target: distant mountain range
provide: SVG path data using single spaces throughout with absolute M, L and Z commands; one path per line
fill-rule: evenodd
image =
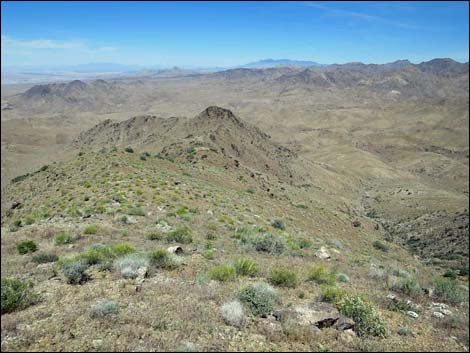
M 321 66 L 327 66 L 313 61 L 304 61 L 285 59 L 266 59 L 262 60 L 246 64 L 238 67 L 245 68 L 269 68 L 282 66 L 293 67 L 300 67 Z

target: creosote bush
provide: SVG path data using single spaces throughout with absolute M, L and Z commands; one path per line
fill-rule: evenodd
M 292 271 L 285 267 L 278 267 L 274 267 L 270 270 L 269 277 L 269 282 L 274 285 L 283 287 L 294 288 L 298 285 L 298 278 L 296 273 Z
M 54 244 L 57 245 L 63 245 L 72 243 L 73 240 L 72 237 L 64 232 L 62 232 L 60 233 L 54 237 Z
M 237 275 L 244 276 L 255 276 L 259 271 L 259 265 L 253 260 L 249 258 L 240 257 L 242 258 L 238 258 L 233 261 L 233 265 L 237 274 Z
M 338 287 L 325 284 L 321 285 L 321 300 L 335 304 L 336 304 L 342 300 L 346 295 L 347 294 L 346 290 L 343 289 Z
M 325 265 L 321 264 L 316 264 L 311 267 L 308 273 L 307 277 L 309 281 L 313 281 L 319 284 L 323 284 L 334 285 L 336 282 L 336 277 L 335 273 L 330 271 Z
M 394 281 L 391 286 L 391 289 L 398 292 L 401 292 L 407 295 L 414 296 L 421 294 L 421 287 L 415 278 L 410 277 L 408 278 L 399 278 Z
M 35 303 L 39 300 L 39 296 L 32 291 L 32 282 L 26 282 L 11 278 L 1 278 L 1 314 L 12 312 L 16 310 L 21 310 Z
M 152 251 L 148 254 L 149 260 L 151 265 L 157 268 L 166 269 L 170 270 L 179 267 L 180 263 L 178 256 L 170 253 L 164 249 L 157 249 Z
M 96 234 L 97 230 L 97 226 L 92 224 L 93 225 L 90 225 L 86 226 L 84 230 L 84 234 Z
M 351 296 L 347 295 L 337 304 L 340 313 L 354 320 L 355 324 L 354 329 L 359 336 L 364 336 L 368 335 L 384 337 L 388 334 L 383 320 L 375 307 L 369 302 L 358 296 Z
M 214 267 L 209 270 L 209 277 L 214 280 L 217 280 L 223 282 L 231 281 L 235 280 L 236 276 L 236 271 L 234 267 L 229 265 L 219 265 Z
M 30 240 L 24 240 L 26 241 L 21 241 L 17 246 L 17 250 L 20 255 L 25 255 L 23 254 L 31 253 L 37 251 L 38 247 L 36 243 L 34 241 Z
M 468 294 L 464 293 L 461 288 L 460 289 L 456 280 L 445 278 L 436 278 L 433 282 L 434 291 L 434 295 L 441 300 L 448 302 L 452 304 L 459 304 L 463 302 L 468 302 Z
M 188 244 L 192 242 L 192 237 L 190 228 L 186 227 L 187 226 L 182 226 L 172 231 L 167 234 L 167 241 L 172 242 L 177 242 L 183 244 Z
M 253 315 L 261 317 L 266 317 L 272 313 L 279 298 L 277 291 L 267 284 L 263 282 L 259 282 L 244 288 L 238 295 L 238 299 L 242 302 L 246 304 Z

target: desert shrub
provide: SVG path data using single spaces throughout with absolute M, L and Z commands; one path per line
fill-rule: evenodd
M 125 151 L 129 153 L 134 153 L 134 151 L 132 147 L 129 146 L 125 148 Z
M 164 269 L 172 269 L 177 268 L 180 264 L 176 255 L 170 253 L 164 249 L 156 249 L 148 254 L 150 263 L 153 267 Z
M 97 230 L 97 226 L 92 224 L 93 225 L 90 225 L 86 226 L 84 230 L 84 234 L 96 234 Z
M 276 219 L 277 220 L 273 220 L 271 224 L 273 228 L 279 229 L 284 231 L 285 227 L 284 223 L 280 220 Z
M 184 226 L 176 229 L 172 231 L 167 234 L 167 241 L 174 242 L 178 242 L 184 244 L 188 244 L 192 242 L 192 237 L 190 228 Z
M 341 282 L 346 283 L 350 282 L 350 280 L 349 276 L 343 273 L 340 273 L 336 274 L 336 277 L 337 281 Z
M 109 250 L 112 255 L 112 256 L 117 257 L 129 254 L 135 252 L 135 247 L 127 243 L 119 243 L 109 246 Z
M 321 286 L 321 297 L 323 301 L 329 302 L 335 304 L 339 302 L 344 298 L 347 293 L 344 289 L 334 286 L 324 284 L 322 285 Z
M 65 277 L 66 277 L 67 283 L 72 284 L 82 284 L 89 280 L 89 276 L 85 272 L 89 266 L 88 261 L 81 259 L 75 261 L 67 262 L 62 265 L 62 271 Z
M 203 253 L 203 257 L 209 260 L 215 259 L 214 258 L 214 250 L 212 249 L 206 249 Z
M 261 317 L 266 317 L 273 312 L 274 309 L 279 297 L 277 291 L 267 284 L 263 282 L 260 282 L 253 285 L 246 287 L 239 293 L 238 298 L 240 301 L 245 303 L 248 307 L 253 315 Z
M 445 278 L 436 278 L 433 282 L 434 291 L 434 295 L 438 298 L 447 302 L 454 304 L 459 304 L 463 302 L 468 301 L 468 296 L 459 287 L 457 281 Z
M 414 311 L 416 310 L 414 305 L 413 305 L 411 301 L 396 298 L 395 300 L 390 300 L 387 305 L 387 308 L 392 311 L 400 311 L 404 312 L 409 311 Z
M 243 324 L 244 320 L 244 315 L 243 308 L 241 304 L 237 299 L 232 301 L 224 304 L 221 308 L 221 313 L 225 323 L 232 326 L 239 327 Z
M 318 265 L 313 265 L 310 269 L 308 273 L 307 278 L 309 281 L 313 281 L 319 284 L 323 284 L 334 285 L 336 282 L 336 277 L 335 273 L 330 271 L 325 265 L 321 264 L 316 264 Z
M 458 275 L 455 271 L 451 270 L 447 270 L 443 275 L 443 277 L 448 278 L 452 280 L 453 280 L 457 279 Z
M 389 246 L 379 241 L 374 241 L 372 245 L 373 245 L 373 247 L 384 252 L 388 252 L 389 250 Z
M 393 281 L 391 285 L 391 289 L 395 291 L 404 293 L 404 294 L 412 296 L 416 296 L 420 294 L 421 292 L 421 287 L 417 280 L 414 278 L 410 277 L 408 278 L 399 278 Z
M 37 251 L 38 247 L 36 243 L 34 241 L 30 240 L 24 240 L 26 241 L 21 241 L 17 246 L 17 250 L 19 254 L 23 255 L 29 253 Z
M 144 210 L 140 207 L 132 207 L 127 210 L 128 215 L 142 216 L 144 216 L 146 215 Z
M 32 259 L 32 261 L 39 264 L 48 263 L 54 262 L 58 260 L 58 256 L 52 253 L 39 253 L 41 254 L 34 255 Z
M 72 237 L 64 232 L 62 232 L 60 233 L 54 237 L 54 244 L 57 245 L 63 245 L 72 243 L 73 239 Z
M 338 304 L 338 309 L 340 313 L 353 319 L 355 323 L 354 329 L 358 335 L 363 336 L 368 335 L 384 337 L 388 334 L 383 320 L 375 307 L 370 303 L 358 296 L 345 296 Z
M 148 257 L 142 254 L 136 253 L 131 253 L 116 259 L 113 264 L 114 269 L 119 273 L 120 273 L 122 277 L 127 278 L 136 278 L 138 275 L 138 269 L 142 267 L 149 267 L 149 261 Z
M 90 317 L 95 318 L 101 318 L 112 315 L 117 315 L 119 312 L 119 306 L 118 304 L 111 301 L 105 300 L 103 300 L 91 307 L 90 312 L 89 310 Z
M 249 258 L 247 258 L 241 257 L 234 260 L 233 265 L 237 274 L 237 275 L 246 276 L 255 276 L 259 271 L 259 265 L 253 260 Z
M 209 277 L 214 280 L 217 280 L 222 282 L 233 281 L 236 277 L 236 272 L 234 267 L 229 265 L 219 265 L 214 267 L 209 270 Z
M 39 296 L 32 291 L 32 283 L 26 282 L 11 278 L 1 278 L 1 314 L 8 313 L 17 310 L 21 310 L 35 303 L 39 300 Z
M 373 279 L 382 281 L 387 282 L 389 278 L 389 273 L 385 269 L 374 266 L 371 266 L 369 272 L 368 276 Z
M 298 278 L 296 273 L 292 271 L 285 267 L 275 267 L 270 270 L 269 278 L 269 282 L 277 286 L 292 288 L 296 287 L 298 282 Z
M 283 253 L 286 249 L 286 242 L 284 238 L 280 236 L 267 233 L 249 233 L 245 235 L 241 235 L 240 239 L 242 243 L 251 248 L 259 252 L 264 252 L 275 255 L 279 255 Z
M 162 234 L 155 232 L 154 232 L 147 234 L 146 237 L 147 240 L 151 240 L 153 241 L 158 240 L 162 240 Z

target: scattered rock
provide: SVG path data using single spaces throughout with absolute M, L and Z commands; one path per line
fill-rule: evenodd
M 361 222 L 357 220 L 356 220 L 352 222 L 353 227 L 354 227 L 356 228 L 361 226 Z
M 22 203 L 15 201 L 13 201 L 11 205 L 10 209 L 15 209 L 20 208 L 22 207 Z
M 355 324 L 355 322 L 351 319 L 342 315 L 340 315 L 340 317 L 336 323 L 334 324 L 334 328 L 337 328 L 335 329 L 345 331 L 348 330 L 352 330 Z
M 325 247 L 322 246 L 319 250 L 316 251 L 314 255 L 319 258 L 322 259 L 330 259 L 331 257 L 330 253 L 328 251 Z
M 278 321 L 293 320 L 297 324 L 303 326 L 314 326 L 321 329 L 333 326 L 340 318 L 340 315 L 337 309 L 329 303 L 318 302 L 314 302 L 309 304 L 282 309 L 272 314 L 274 315 Z
M 172 246 L 167 249 L 168 252 L 173 253 L 178 255 L 183 253 L 183 248 L 180 246 Z
M 407 311 L 406 314 L 411 317 L 416 318 L 420 317 L 419 316 L 416 312 L 409 310 L 411 311 Z
M 445 315 L 439 312 L 435 312 L 437 311 L 433 312 L 432 311 L 432 315 L 433 317 L 441 319 L 444 318 Z
M 92 344 L 93 348 L 97 350 L 101 348 L 103 344 L 103 340 L 101 339 L 96 339 L 92 341 Z

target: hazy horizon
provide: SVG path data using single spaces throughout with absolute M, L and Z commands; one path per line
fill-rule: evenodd
M 92 63 L 108 63 L 144 67 L 150 66 L 195 68 L 208 67 L 234 67 L 269 58 L 282 58 L 326 64 L 356 62 L 381 64 L 403 59 L 418 63 L 436 58 L 450 58 L 459 62 L 468 62 L 468 2 L 310 2 L 186 2 L 182 3 L 162 2 L 2 2 L 2 68 L 84 65 Z

